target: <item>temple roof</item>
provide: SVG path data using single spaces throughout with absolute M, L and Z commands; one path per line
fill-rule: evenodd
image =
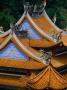
M 29 79 L 28 85 L 33 88 L 36 89 L 41 89 L 39 90 L 47 88 L 57 89 L 60 90 L 58 89 L 63 89 L 67 87 L 67 80 L 63 79 L 65 78 L 59 74 L 52 66 L 49 66 L 41 72 L 33 78 L 30 80 Z
M 17 36 L 15 35 L 15 33 L 13 35 L 9 34 L 9 36 L 6 37 L 6 39 L 1 43 L 1 45 L 0 45 L 0 50 L 3 50 L 3 48 L 5 48 L 7 44 L 10 43 L 11 40 L 19 49 L 21 51 L 21 54 L 23 52 L 25 55 L 32 59 L 31 60 L 33 60 L 31 63 L 30 61 L 26 61 L 26 64 L 25 61 L 22 60 L 20 61 L 20 60 L 16 59 L 16 61 L 13 61 L 13 59 L 11 59 L 9 60 L 8 58 L 0 58 L 0 63 L 2 63 L 1 65 L 3 65 L 3 66 L 8 66 L 8 67 L 12 65 L 13 66 L 14 65 L 15 68 L 15 63 L 17 66 L 16 67 L 22 67 L 22 68 L 26 68 L 27 69 L 28 68 L 29 69 L 30 68 L 30 69 L 33 69 L 34 68 L 34 69 L 37 68 L 38 69 L 38 68 L 43 68 L 46 64 L 43 64 L 42 60 L 43 61 L 43 59 L 40 57 L 40 53 L 35 50 L 32 48 L 28 46 L 26 46 L 26 44 L 23 44 L 23 42 L 21 43 L 20 40 L 17 38 Z M 11 62 L 9 65 L 7 65 L 7 62 L 9 63 L 10 62 Z M 20 62 L 23 62 L 20 64 Z M 21 66 L 21 64 L 24 64 Z M 19 66 L 18 63 L 19 63 Z M 24 67 L 27 66 L 27 67 Z M 15 62 L 13 63 L 13 62 Z M 40 63 L 42 63 L 40 64 Z M 34 66 L 36 66 L 34 67 Z M 10 60 L 11 60 L 11 61 Z M 3 62 L 3 63 L 2 62 Z M 5 63 L 6 63 L 6 64 Z M 31 66 L 32 65 L 32 66 Z M 29 66 L 30 66 L 30 67 Z
M 29 23 L 31 27 L 27 29 L 30 29 L 28 33 L 30 34 L 29 37 L 32 39 L 26 38 L 30 40 L 30 41 L 29 43 L 31 47 L 51 47 L 61 43 L 62 41 L 63 43 L 66 47 L 66 39 L 65 39 L 67 36 L 67 35 L 63 33 L 63 34 L 60 33 L 64 32 L 56 26 L 51 20 L 48 16 L 45 10 L 43 14 L 44 15 L 42 15 L 38 18 L 34 18 L 30 16 L 28 12 L 26 13 L 25 11 L 24 13 L 21 18 L 20 18 L 16 24 L 17 28 L 18 27 L 22 26 L 22 24 L 23 24 L 25 20 L 29 21 L 27 22 L 26 23 L 30 22 Z M 1 35 L 0 34 L 0 38 L 3 37 L 8 36 L 10 32 L 10 30 L 8 30 L 8 31 Z M 57 39 L 60 38 L 57 42 L 56 39 L 57 37 Z M 43 40 L 44 43 L 40 44 Z M 34 30 L 34 31 L 30 28 L 32 27 Z M 25 25 L 24 23 L 23 27 Z M 24 29 L 22 27 L 20 28 Z M 26 25 L 25 27 L 27 27 Z M 31 37 L 30 36 L 31 34 Z
M 61 37 L 62 37 L 60 41 L 56 42 L 50 37 L 50 34 L 54 31 L 56 31 L 56 33 L 60 33 L 63 32 L 59 29 L 53 24 L 52 23 L 46 13 L 45 11 L 45 17 L 44 15 L 38 18 L 33 18 L 29 15 L 28 11 L 27 14 L 25 11 L 23 15 L 18 22 L 16 24 L 18 27 L 23 23 L 25 19 L 27 19 L 32 27 L 34 28 L 34 30 L 38 32 L 42 37 L 42 39 L 37 39 L 39 40 L 34 39 L 32 40 L 27 38 L 26 40 L 26 38 L 24 39 L 19 37 L 18 38 L 14 32 L 12 36 L 11 31 L 11 29 L 4 33 L 5 34 L 0 35 L 0 50 L 1 50 L 6 47 L 7 44 L 11 42 L 9 41 L 11 41 L 23 52 L 29 57 L 32 59 L 33 59 L 38 62 L 41 62 L 42 63 L 42 67 L 44 67 L 43 60 L 40 56 L 41 56 L 39 52 L 38 52 L 32 48 L 30 47 L 45 47 L 43 48 L 48 47 L 54 46 L 61 43 L 61 40 L 66 47 L 66 41 L 67 35 L 66 37 L 64 33 L 62 33 Z M 59 67 L 63 65 L 65 65 L 66 62 L 63 64 L 62 63 L 58 62 L 57 61 L 57 59 L 56 61 L 54 57 L 51 59 L 54 59 L 50 61 L 53 61 L 51 62 L 61 63 L 60 64 L 57 64 L 55 66 L 55 63 L 52 64 L 56 67 Z M 40 26 L 41 24 L 43 28 L 43 31 Z M 53 31 L 49 30 L 49 28 L 52 29 L 53 27 L 53 30 L 51 30 Z M 66 61 L 66 58 L 62 58 L 65 60 Z M 35 67 L 38 68 L 38 67 L 39 66 Z M 41 69 L 41 66 L 40 67 Z
M 3 43 L 1 43 L 1 45 L 0 45 L 0 49 L 4 48 L 7 44 L 11 40 L 14 44 L 16 44 L 18 47 L 21 48 L 22 51 L 24 51 L 29 57 L 33 57 L 33 56 L 37 58 L 38 55 L 37 55 L 38 53 L 36 53 L 36 55 L 35 54 L 33 49 L 33 52 L 30 52 L 30 47 L 27 47 L 22 44 L 21 43 L 18 38 L 16 37 L 16 35 L 14 34 L 13 35 L 10 34 L 7 38 Z M 29 52 L 28 49 L 29 49 Z M 22 47 L 22 48 L 21 47 Z M 27 49 L 26 49 L 27 48 Z M 33 53 L 34 53 L 34 54 Z M 36 56 L 37 55 L 37 56 Z
M 16 24 L 17 26 L 18 24 L 18 26 L 22 24 L 25 18 L 27 18 L 30 23 L 33 27 L 40 35 L 48 40 L 49 40 L 55 43 L 55 41 L 51 38 L 53 37 L 51 37 L 46 33 L 44 32 L 46 31 L 44 31 L 39 27 L 38 26 L 34 21 L 33 18 L 28 14 L 30 13 L 25 14 L 25 11 L 23 15 Z
M 41 56 L 41 54 L 32 48 L 30 47 L 32 45 L 30 43 L 33 42 L 34 40 L 30 42 L 27 39 L 22 39 L 17 37 L 15 34 L 15 33 L 12 35 L 10 34 L 4 37 L 2 37 L 0 41 L 1 41 L 1 45 L 0 45 L 0 48 L 1 50 L 6 47 L 7 44 L 10 43 L 11 40 L 21 51 L 24 52 L 25 54 L 33 60 L 38 61 L 33 63 L 33 61 L 31 62 L 28 61 L 29 62 L 25 61 L 24 60 L 22 61 L 22 65 L 23 63 L 27 62 L 26 64 L 23 65 L 23 66 L 20 66 L 20 62 L 19 62 L 19 67 L 22 67 L 22 68 L 28 68 L 29 69 L 29 67 L 28 66 L 31 65 L 30 63 L 32 63 L 32 70 L 34 68 L 35 69 L 35 67 L 36 67 L 36 69 L 39 67 L 40 70 L 42 65 L 42 68 L 46 66 L 43 64 L 43 59 L 42 60 L 40 56 Z M 51 62 L 54 67 L 58 68 L 59 67 L 63 66 L 67 64 L 67 62 L 66 62 L 67 60 L 66 60 L 67 57 L 66 56 L 64 57 L 64 56 L 53 57 L 51 58 Z M 6 59 L 4 58 L 4 60 L 0 58 L 1 61 L 0 61 L 1 64 L 3 62 L 3 64 L 0 65 L 3 65 L 3 66 L 6 65 L 6 66 L 11 66 L 12 65 L 13 66 L 12 62 L 14 62 L 15 63 L 15 61 L 12 60 L 11 63 L 9 65 L 7 65 L 7 62 L 9 63 L 9 61 L 8 58 Z M 27 67 L 24 66 L 27 64 Z M 42 64 L 39 63 L 38 62 L 41 62 Z M 37 44 L 34 42 L 35 44 Z M 18 63 L 16 62 L 16 64 Z M 36 63 L 36 65 L 34 63 Z M 19 44 L 19 43 L 21 43 Z M 26 48 L 28 48 L 26 49 Z M 6 60 L 4 61 L 4 60 Z M 36 66 L 34 67 L 34 66 Z M 40 41 L 41 42 L 41 41 Z M 29 44 L 28 43 L 29 43 Z M 46 44 L 46 43 L 45 43 Z M 23 47 L 22 47 L 23 46 Z M 25 47 L 24 46 L 25 46 Z M 6 64 L 5 64 L 6 63 Z M 28 64 L 27 64 L 28 63 Z M 45 63 L 46 64 L 46 63 Z M 15 64 L 14 64 L 15 65 Z M 33 65 L 34 64 L 34 65 Z M 15 67 L 15 66 L 14 66 Z M 18 66 L 17 67 L 18 67 Z
M 35 75 L 36 74 L 29 76 L 22 76 L 22 75 L 16 78 L 12 77 L 7 73 L 0 73 L 0 75 L 3 74 L 4 76 L 5 77 L 0 77 L 0 85 L 14 86 L 17 87 L 28 87 L 28 86 L 34 89 L 39 89 L 41 90 L 46 88 L 57 89 L 62 89 L 67 88 L 67 81 L 66 79 L 67 75 L 63 76 L 53 68 L 59 69 L 57 68 L 67 65 L 67 55 L 57 56 L 53 56 L 53 55 L 49 57 L 49 60 L 47 60 L 45 56 L 45 58 L 42 57 L 42 53 L 32 48 L 33 47 L 45 48 L 46 47 L 51 47 L 59 44 L 60 45 L 63 41 L 64 46 L 67 46 L 67 39 L 66 41 L 67 36 L 64 32 L 55 25 L 48 16 L 44 10 L 44 14 L 37 18 L 34 17 L 34 18 L 30 16 L 28 12 L 24 12 L 24 14 L 23 15 L 15 25 L 16 26 L 20 29 L 24 29 L 25 28 L 28 32 L 28 38 L 26 37 L 27 38 L 20 37 L 16 34 L 16 30 L 14 31 L 10 28 L 8 31 L 3 34 L 0 35 L 0 67 L 14 68 L 30 70 L 42 70 L 39 74 Z M 54 39 L 54 34 L 59 36 L 61 38 L 56 41 L 57 40 L 55 39 L 59 37 L 56 37 Z M 5 76 L 9 76 L 8 78 Z M 50 64 L 51 61 L 51 66 Z

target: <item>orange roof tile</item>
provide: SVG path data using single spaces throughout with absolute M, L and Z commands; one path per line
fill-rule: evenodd
M 20 88 L 25 87 L 27 87 L 27 81 L 28 81 L 30 77 L 28 76 L 24 76 L 16 78 L 12 77 L 14 78 L 10 77 L 8 77 L 2 76 L 4 77 L 0 77 L 0 85 L 8 86 L 17 87 L 22 87 Z
M 67 87 L 67 80 L 64 79 L 63 76 L 62 76 L 51 66 L 49 66 L 40 73 L 30 80 L 28 81 L 28 85 L 33 88 L 36 89 L 42 90 L 43 89 L 48 88 L 56 89 L 60 90 L 58 89 L 63 89 Z
M 33 18 L 34 22 L 38 25 L 39 28 L 40 26 L 41 30 L 43 30 L 48 34 L 53 34 L 51 33 L 55 32 L 55 28 L 51 25 L 45 16 L 41 16 L 40 18 Z M 58 33 L 57 30 L 56 32 Z
M 34 70 L 38 70 L 43 68 L 46 67 L 43 63 L 38 62 L 34 60 L 26 60 L 28 61 L 22 60 L 20 60 L 16 59 L 18 60 L 14 59 L 2 59 L 4 58 L 0 59 L 0 66 L 5 67 L 10 67 L 17 68 L 28 69 L 32 70 L 30 69 Z

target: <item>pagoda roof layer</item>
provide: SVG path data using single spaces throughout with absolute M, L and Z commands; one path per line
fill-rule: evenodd
M 35 50 L 33 50 L 33 52 L 30 52 L 31 49 L 30 49 L 30 47 L 27 47 L 25 46 L 19 41 L 19 39 L 16 37 L 15 33 L 13 35 L 10 34 L 6 40 L 0 45 L 0 49 L 4 48 L 8 43 L 11 40 L 14 44 L 16 44 L 16 46 L 18 46 L 19 49 L 25 52 L 29 57 L 33 58 L 33 56 L 36 57 L 38 56 L 37 54 L 39 53 L 37 53 L 36 54 L 34 53 Z M 29 50 L 28 49 L 29 49 Z M 34 53 L 34 54 L 33 54 Z M 37 55 L 37 56 L 36 56 Z M 41 58 L 40 59 L 41 59 Z
M 29 61 L 25 60 L 27 61 L 21 60 L 12 59 L 4 58 L 0 58 L 0 66 L 13 67 L 19 68 L 32 69 L 39 69 L 37 68 L 41 69 L 45 66 L 47 66 L 46 63 L 43 63 L 43 59 L 40 57 L 40 53 L 35 50 L 34 49 L 30 47 L 25 44 L 24 45 L 22 41 L 22 44 L 19 39 L 16 37 L 15 32 L 12 36 L 11 33 L 3 42 L 2 44 L 1 42 L 0 49 L 1 50 L 6 47 L 7 44 L 10 43 L 11 40 L 21 51 L 22 52 L 26 53 L 24 54 L 26 55 L 32 59 L 32 60 Z M 9 66 L 8 64 L 9 62 Z M 18 64 L 19 62 L 19 66 Z M 16 61 L 13 61 L 14 60 Z M 8 62 L 8 63 L 7 64 L 7 62 Z M 22 63 L 21 64 L 21 62 L 22 62 Z M 25 66 L 26 66 L 26 67 L 25 68 Z M 35 67 L 34 68 L 34 66 L 35 66 Z
M 52 39 L 53 38 L 48 35 L 49 34 L 44 33 L 46 32 L 44 31 L 39 27 L 38 26 L 34 21 L 33 19 L 29 14 L 28 12 L 27 15 L 25 11 L 23 15 L 16 24 L 18 26 L 22 24 L 25 19 L 27 19 L 30 23 L 31 25 L 40 35 L 48 40 L 49 40 L 55 43 L 56 42 Z
M 31 42 L 30 42 L 27 40 L 26 42 L 25 39 L 21 40 L 19 38 L 17 38 L 22 45 L 26 46 L 27 49 L 30 50 L 32 53 L 34 53 L 36 56 L 39 56 L 37 57 L 38 58 L 38 60 L 36 59 L 36 61 L 39 61 L 40 60 L 42 64 L 41 65 L 42 65 L 42 69 L 44 67 L 43 60 L 40 57 L 41 55 L 40 53 L 33 49 L 34 49 L 29 47 L 29 45 L 31 46 L 32 39 Z M 52 57 L 51 62 L 52 62 L 52 64 L 54 67 L 58 68 L 58 67 L 64 66 L 65 64 L 67 64 L 67 62 L 66 62 L 67 60 L 66 59 L 67 57 L 65 55 L 64 56 L 61 56 L 61 57 L 59 56 L 59 57 Z M 1 51 L 4 47 L 6 47 L 7 44 L 8 44 L 8 42 L 10 42 L 12 40 L 12 42 L 17 45 L 16 38 L 15 38 L 10 34 L 9 36 L 7 36 L 7 38 L 5 37 L 6 38 L 5 41 L 3 41 L 3 43 L 0 45 Z M 23 52 L 23 50 L 19 44 L 18 47 Z M 28 52 L 24 51 L 26 53 L 27 56 L 30 56 Z M 6 61 L 3 62 L 7 63 L 8 58 Z M 31 56 L 32 59 L 35 59 L 35 58 L 34 58 Z M 38 68 L 38 64 L 36 68 Z M 13 66 L 11 62 L 11 65 Z M 2 58 L 1 60 L 3 60 Z M 39 68 L 41 68 L 41 66 Z M 29 45 L 28 44 L 29 43 Z M 8 61 L 8 62 L 10 62 Z M 17 63 L 17 62 L 15 61 Z M 24 66 L 23 67 L 24 68 Z M 33 68 L 33 66 L 32 67 Z M 16 36 L 16 35 L 15 36 Z M 33 41 L 34 41 L 34 40 Z M 27 42 L 28 42 L 28 43 Z M 36 44 L 36 43 L 35 43 Z M 24 49 L 25 50 L 25 49 Z M 64 57 L 65 56 L 65 57 Z M 26 61 L 27 62 L 27 61 Z M 37 63 L 37 62 L 36 63 Z M 1 64 L 2 65 L 2 64 Z M 5 65 L 5 64 L 4 65 Z M 6 64 L 7 65 L 7 64 Z M 9 65 L 10 65 L 10 64 Z M 29 66 L 29 65 L 28 65 Z
M 38 40 L 39 41 L 38 44 L 36 42 L 38 41 L 36 40 L 30 40 L 30 45 L 33 47 L 35 47 L 35 44 L 37 48 L 38 47 L 40 47 L 40 46 L 39 46 L 37 45 L 42 45 L 41 46 L 42 47 L 50 47 L 62 42 L 65 44 L 66 47 L 66 39 L 65 39 L 67 37 L 66 33 L 65 35 L 64 32 L 55 25 L 48 16 L 45 10 L 43 14 L 41 17 L 37 18 L 32 18 L 29 14 L 28 12 L 27 15 L 25 11 L 24 13 L 17 23 L 15 24 L 18 26 L 19 26 L 23 23 L 25 19 L 27 19 L 33 28 L 41 35 L 42 35 L 43 38 L 44 36 L 43 40 L 46 44 L 45 46 L 43 42 L 43 45 L 39 43 L 42 42 L 42 39 Z M 60 33 L 60 35 L 62 31 L 64 33 L 60 36 L 63 37 L 57 42 L 54 41 L 54 38 L 53 40 L 51 36 L 52 34 L 56 34 Z M 7 31 L 7 32 L 1 35 L 0 34 L 0 38 L 3 37 L 7 36 L 8 34 L 9 36 L 10 30 Z M 47 43 L 51 42 L 50 43 L 50 44 Z M 35 42 L 35 43 L 34 44 L 34 42 Z M 47 44 L 48 44 L 48 45 L 47 46 Z M 65 37 L 65 38 L 64 38 L 64 37 Z
M 55 43 L 51 41 L 46 39 L 42 39 L 36 40 L 37 39 L 33 40 L 26 38 L 18 37 L 21 43 L 25 44 L 26 46 L 35 47 L 45 47 L 45 48 L 54 46 L 61 43 L 60 41 L 57 43 Z M 8 34 L 9 35 L 4 36 L 5 35 L 1 35 L 3 36 L 5 37 L 1 37 L 0 40 L 0 44 L 1 44 L 5 41 L 6 41 L 9 36 L 10 35 L 10 31 Z M 7 43 L 8 42 L 6 42 L 6 43 Z M 42 42 L 43 42 L 43 43 L 42 44 Z
M 30 80 L 28 83 L 29 86 L 35 89 L 37 89 L 41 90 L 47 88 L 51 88 L 56 90 L 63 89 L 67 87 L 67 80 L 65 79 L 64 78 L 64 77 L 55 70 L 52 66 L 49 66 L 40 73 Z
M 34 53 L 36 57 L 39 58 L 35 60 L 38 61 L 38 62 L 41 61 L 42 64 L 41 65 L 42 65 L 42 69 L 44 67 L 43 60 L 40 57 L 42 55 L 40 53 L 35 50 L 34 49 L 29 47 L 29 45 L 31 46 L 32 39 L 30 43 L 28 40 L 26 42 L 25 39 L 21 40 L 18 38 L 17 38 L 22 45 L 26 46 L 27 49 L 30 50 L 31 52 Z M 60 56 L 57 57 L 57 56 L 56 57 L 53 57 L 51 58 L 51 63 L 52 63 L 52 65 L 57 68 L 66 65 L 67 64 L 67 62 L 66 62 L 67 60 L 66 59 L 67 57 L 65 55 L 62 55 L 61 57 Z M 16 38 L 13 37 L 11 34 L 9 36 L 7 36 L 7 38 L 5 39 L 5 41 L 3 41 L 3 43 L 0 45 L 1 51 L 8 44 L 8 42 L 10 42 L 11 39 L 13 43 L 17 45 Z M 32 59 L 35 59 L 35 58 L 32 57 L 32 56 L 29 55 L 29 53 L 25 51 L 25 49 L 24 50 L 25 53 L 27 56 L 31 57 Z M 18 47 L 23 52 L 23 50 L 19 44 Z M 4 61 L 6 63 L 10 61 L 7 61 L 8 59 L 6 61 Z M 13 66 L 11 62 L 11 65 L 9 64 L 11 66 L 12 65 Z M 38 68 L 38 64 L 36 68 Z M 23 66 L 23 69 L 25 65 Z M 3 60 L 2 58 L 1 60 Z M 41 66 L 39 68 L 41 68 Z M 29 43 L 29 45 L 28 44 Z M 17 63 L 17 62 L 15 61 Z M 36 63 L 38 63 L 36 62 Z M 33 68 L 33 66 L 32 67 Z M 15 35 L 16 36 L 16 35 Z M 33 41 L 34 41 L 34 40 Z M 27 42 L 28 42 L 28 43 Z M 36 43 L 35 44 L 36 44 Z M 26 61 L 27 62 L 27 61 Z M 1 64 L 2 65 L 2 64 Z M 5 64 L 4 64 L 5 65 Z M 7 64 L 6 64 L 7 65 Z M 29 66 L 29 65 L 28 66 Z
M 51 47 L 55 45 L 60 44 L 62 41 L 64 44 L 63 38 L 62 39 L 61 41 L 61 38 L 58 42 L 54 41 L 54 38 L 53 40 L 51 36 L 52 34 L 56 34 L 60 33 L 60 35 L 62 31 L 63 32 L 61 29 L 60 29 L 55 25 L 54 24 L 50 19 L 46 13 L 46 11 L 44 15 L 38 18 L 32 18 L 27 12 L 27 15 L 25 11 L 24 13 L 17 23 L 15 24 L 18 26 L 19 26 L 23 23 L 25 19 L 27 19 L 31 25 L 42 37 L 43 38 L 39 40 L 33 39 L 35 40 L 31 40 L 30 38 L 30 46 L 33 47 Z M 1 35 L 0 34 L 0 39 L 2 37 L 6 37 L 4 36 L 9 35 L 10 31 L 10 30 L 5 33 Z M 63 36 L 61 35 L 61 37 L 62 37 L 64 36 L 66 35 L 63 33 Z M 39 44 L 43 41 L 45 43 L 41 44 Z M 43 29 L 40 27 L 41 25 L 43 28 Z M 38 25 L 39 23 L 39 27 Z M 38 23 L 38 24 L 37 25 L 37 23 Z M 47 24 L 47 25 L 46 26 L 46 24 Z M 37 42 L 38 41 L 38 44 Z M 45 44 L 45 45 L 44 46 L 44 44 Z

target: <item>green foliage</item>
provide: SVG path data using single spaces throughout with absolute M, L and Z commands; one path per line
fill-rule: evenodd
M 31 5 L 32 4 L 35 5 L 36 3 L 39 7 L 41 5 L 42 1 L 43 0 L 0 0 L 0 26 L 3 26 L 5 31 L 6 30 L 9 28 L 10 22 L 16 22 L 21 16 L 23 12 L 23 6 L 25 2 L 25 1 L 29 1 Z M 62 1 L 58 0 L 47 0 L 47 3 L 46 10 L 51 19 L 52 19 L 56 12 L 57 16 L 57 20 L 56 24 L 61 28 L 65 28 L 67 25 L 67 0 L 60 0 Z
M 48 0 L 47 6 L 46 9 L 47 12 L 50 17 L 50 18 L 54 18 L 53 17 L 56 12 L 57 16 L 57 20 L 56 24 L 61 28 L 63 29 L 64 28 L 67 26 L 67 0 L 60 0 L 62 1 L 58 0 Z
M 3 12 L 0 12 L 0 26 L 3 26 L 4 27 L 4 31 L 8 30 L 10 25 L 10 22 L 15 22 L 15 18 L 12 16 Z
M 21 15 L 23 12 L 23 0 L 0 0 L 0 26 L 3 26 L 5 31 L 8 29 L 9 29 L 10 23 L 13 22 L 15 23 L 21 16 Z

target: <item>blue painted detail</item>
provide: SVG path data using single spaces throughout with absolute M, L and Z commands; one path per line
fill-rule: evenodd
M 22 60 L 20 59 L 25 60 L 29 60 L 29 58 L 22 52 L 12 43 L 10 43 L 6 48 L 1 51 L 0 52 L 0 58 L 4 58 L 17 59 Z
M 28 32 L 28 35 L 29 39 L 42 39 L 41 35 L 35 30 L 34 30 L 28 21 L 29 20 L 24 20 L 24 21 L 20 26 L 19 28 L 21 32 L 23 30 Z

